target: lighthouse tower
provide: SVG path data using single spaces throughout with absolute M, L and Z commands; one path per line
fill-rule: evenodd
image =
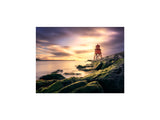
M 96 47 L 94 56 L 94 60 L 102 59 L 102 53 L 101 52 L 100 45 L 97 44 Z

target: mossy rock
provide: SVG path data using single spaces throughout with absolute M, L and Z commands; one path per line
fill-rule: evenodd
M 92 64 L 95 69 L 96 67 L 99 63 L 101 61 L 92 61 Z
M 119 59 L 116 61 L 111 65 L 104 69 L 99 70 L 95 71 L 92 73 L 88 75 L 83 77 L 84 79 L 89 80 L 89 81 L 94 79 L 95 80 L 102 79 L 106 79 L 110 73 L 116 69 L 120 68 L 120 66 L 124 64 L 124 59 L 122 58 L 120 59 Z M 116 71 L 119 72 L 121 71 Z
M 109 72 L 109 74 L 102 79 L 98 79 L 98 81 L 103 88 L 104 92 L 109 93 L 124 93 L 124 65 L 122 64 L 119 68 L 113 69 L 113 70 Z
M 104 69 L 108 67 L 113 64 L 113 61 L 109 62 L 110 61 L 104 61 L 102 66 L 101 69 Z
M 84 86 L 78 88 L 71 92 L 76 93 L 103 93 L 103 88 L 101 86 L 98 82 L 99 81 L 93 81 Z
M 36 90 L 37 90 L 42 87 L 46 87 L 50 85 L 55 82 L 57 81 L 55 80 L 37 80 L 36 83 Z
M 56 82 L 52 84 L 47 87 L 45 87 L 38 91 L 36 92 L 45 93 L 53 93 L 58 91 L 64 87 L 73 83 L 77 81 L 80 81 L 80 79 L 75 77 L 71 77 L 71 78 L 61 80 L 57 80 Z
M 82 80 L 84 81 L 78 81 L 64 87 L 57 92 L 62 93 L 70 93 L 75 89 L 79 87 L 83 86 L 87 84 L 86 80 Z
M 93 67 L 93 66 L 92 62 L 91 64 L 86 64 L 85 67 Z
M 57 74 L 58 73 L 62 73 L 64 71 L 60 69 L 57 70 L 52 72 L 53 74 L 56 73 Z
M 111 78 L 109 78 L 105 80 L 99 80 L 100 85 L 102 86 L 105 93 L 124 93 L 124 77 L 120 76 L 119 77 L 115 79 Z
M 62 82 L 60 81 L 62 80 L 59 80 L 49 86 L 47 87 L 43 87 L 45 88 L 41 89 L 42 90 L 37 92 L 44 93 L 52 93 L 56 91 L 57 91 L 63 87 L 64 87 Z
M 57 79 L 58 80 L 64 79 L 65 77 L 60 74 L 53 73 L 51 74 L 45 75 L 41 77 L 40 78 L 40 79 L 47 80 Z
M 94 69 L 83 68 L 85 69 L 82 69 L 82 71 L 90 71 Z
M 78 64 L 77 69 L 81 69 L 86 67 L 85 66 L 79 65 Z
M 83 66 L 82 65 L 78 65 L 77 68 L 78 69 L 83 69 L 89 67 L 93 67 L 93 64 L 87 64 Z
M 101 68 L 103 64 L 102 62 L 99 62 L 97 66 L 96 65 L 95 70 L 97 70 L 101 69 Z

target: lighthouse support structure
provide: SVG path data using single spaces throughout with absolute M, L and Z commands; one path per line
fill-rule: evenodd
M 101 46 L 97 44 L 96 47 L 94 56 L 94 60 L 102 59 L 102 53 L 100 47 Z

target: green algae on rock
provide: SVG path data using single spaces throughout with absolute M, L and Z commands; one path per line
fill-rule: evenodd
M 55 80 L 37 80 L 36 83 L 36 90 L 37 90 L 42 87 L 46 87 L 50 85 L 55 82 L 57 81 Z
M 102 87 L 101 86 L 98 82 L 99 81 L 94 81 L 90 82 L 86 85 L 78 88 L 73 91 L 73 93 L 103 93 L 104 92 Z
M 40 93 L 54 93 L 61 89 L 62 88 L 77 81 L 80 81 L 80 79 L 75 77 L 71 77 L 71 78 L 60 80 L 58 80 L 52 84 L 46 87 L 40 87 L 42 88 L 35 92 Z
M 87 83 L 87 81 L 85 80 L 81 81 L 78 81 L 64 87 L 57 92 L 62 93 L 71 93 L 73 90 L 82 86 L 85 86 Z

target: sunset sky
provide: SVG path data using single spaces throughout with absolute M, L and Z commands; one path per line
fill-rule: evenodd
M 101 46 L 102 54 L 103 57 L 109 55 L 123 51 L 124 51 L 124 28 L 122 27 L 37 27 L 36 30 L 36 58 L 44 60 L 84 60 L 93 59 L 95 46 L 97 43 Z

